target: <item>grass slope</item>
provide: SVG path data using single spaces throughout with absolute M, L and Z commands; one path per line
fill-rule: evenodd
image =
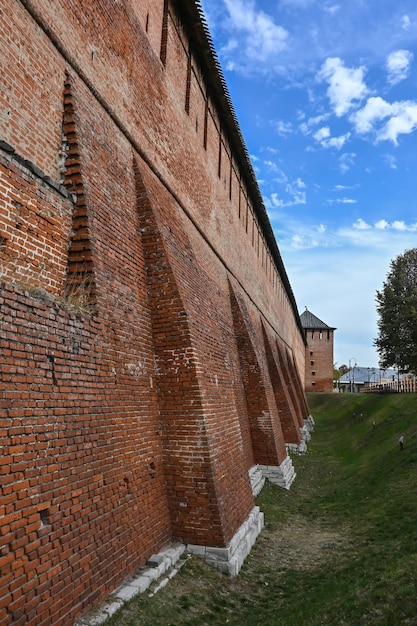
M 417 580 L 417 395 L 311 394 L 308 401 L 317 425 L 306 456 L 292 458 L 298 476 L 289 493 L 268 483 L 257 500 L 265 514 L 266 526 L 237 578 L 231 578 L 219 573 L 197 558 L 191 557 L 170 584 L 153 597 L 143 594 L 107 621 L 107 626 L 197 626 L 226 624 L 238 626 L 395 625 L 417 624 L 416 584 Z M 406 447 L 400 452 L 398 438 L 403 433 Z

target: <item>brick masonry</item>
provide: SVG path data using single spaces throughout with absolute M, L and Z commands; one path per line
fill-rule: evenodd
M 334 328 L 324 328 L 322 329 L 306 329 L 306 335 L 308 343 L 306 350 L 306 361 L 305 390 L 309 392 L 322 392 L 331 393 L 333 390 L 333 382 L 334 362 L 333 358 L 334 348 Z
M 236 573 L 262 526 L 262 517 L 255 507 L 251 477 L 258 471 L 288 488 L 294 474 L 287 448 L 301 443 L 309 413 L 304 394 L 305 341 L 292 293 L 230 104 L 226 101 L 197 1 L 167 2 L 160 0 L 70 0 L 62 4 L 41 0 L 2 0 L 0 12 L 0 324 L 0 516 L 0 623 L 6 625 L 67 626 L 76 622 L 174 539 L 213 560 L 218 553 L 222 569 Z
M 331 393 L 333 389 L 334 365 L 333 358 L 334 336 L 334 332 L 336 328 L 330 327 L 312 313 L 306 308 L 300 318 L 305 334 L 307 343 L 306 347 L 305 370 L 305 390 L 309 392 L 324 392 Z

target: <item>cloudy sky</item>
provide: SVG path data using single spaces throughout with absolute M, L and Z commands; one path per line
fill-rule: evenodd
M 389 270 L 391 260 L 417 244 L 417 4 L 414 0 L 251 0 L 203 0 L 203 6 L 233 102 L 300 312 L 306 307 L 328 325 L 336 327 L 334 360 L 338 366 L 354 358 L 359 366 L 377 367 L 379 359 L 372 343 L 378 332 L 374 293 L 381 288 Z

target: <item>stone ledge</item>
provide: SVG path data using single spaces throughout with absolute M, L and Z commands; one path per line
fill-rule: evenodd
M 0 150 L 8 156 L 7 161 L 14 160 L 31 173 L 36 178 L 43 181 L 47 185 L 62 196 L 68 199 L 74 203 L 76 203 L 76 195 L 68 190 L 64 185 L 59 182 L 54 180 L 43 172 L 36 164 L 18 154 L 13 147 L 4 140 L 0 140 Z

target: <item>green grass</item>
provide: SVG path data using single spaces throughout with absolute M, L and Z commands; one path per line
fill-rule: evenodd
M 172 581 L 152 598 L 145 594 L 133 601 L 106 622 L 107 626 L 198 626 L 227 624 L 235 626 L 370 625 L 388 626 L 417 624 L 417 395 L 311 394 L 308 399 L 317 425 L 306 456 L 292 458 L 298 475 L 289 492 L 267 484 L 257 500 L 265 514 L 266 525 L 237 578 L 221 575 L 197 557 L 191 557 Z M 400 452 L 398 438 L 403 433 L 406 447 Z

